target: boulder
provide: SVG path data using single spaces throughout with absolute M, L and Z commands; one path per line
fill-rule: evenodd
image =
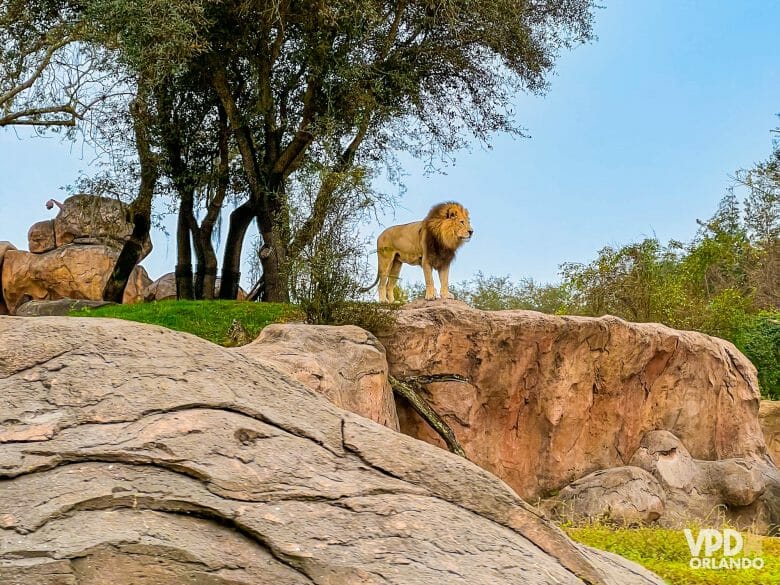
M 148 302 L 166 300 L 173 300 L 177 299 L 176 277 L 174 271 L 163 275 L 149 285 L 143 292 L 143 298 Z M 248 297 L 246 291 L 239 287 L 237 300 L 244 300 Z M 215 296 L 218 296 L 220 285 L 220 277 L 215 280 Z
M 561 520 L 576 522 L 591 522 L 595 521 L 615 523 L 619 525 L 645 525 L 658 520 L 664 512 L 666 496 L 660 484 L 649 472 L 636 467 L 624 466 L 594 472 L 568 485 L 555 497 L 545 503 L 545 508 Z
M 339 407 L 370 419 L 397 431 L 399 427 L 392 390 L 388 382 L 388 371 L 384 348 L 372 334 L 356 326 L 321 326 L 297 324 L 278 324 L 265 327 L 255 341 L 236 350 L 244 355 L 271 365 L 324 396 Z
M 103 289 L 113 268 L 119 253 L 115 248 L 97 245 L 70 244 L 43 254 L 34 254 L 23 251 L 8 251 L 3 262 L 1 280 L 4 299 L 11 313 L 19 306 L 28 300 L 53 300 L 65 298 L 74 299 L 101 300 Z M 131 274 L 124 296 L 125 304 L 142 300 L 141 291 L 147 287 L 150 281 L 144 269 L 138 265 Z
M 65 584 L 172 585 L 190 581 L 223 585 L 295 583 L 362 584 L 485 584 L 612 583 L 622 585 L 663 582 L 630 562 L 573 543 L 498 479 L 464 459 L 337 408 L 321 396 L 259 360 L 188 335 L 153 326 L 108 319 L 48 317 L 0 319 L 0 531 L 0 582 L 43 585 Z
M 674 330 L 658 324 L 634 324 L 609 316 L 598 318 L 554 316 L 528 311 L 480 311 L 458 301 L 416 301 L 396 311 L 396 326 L 379 337 L 386 348 L 391 374 L 400 377 L 429 374 L 459 374 L 470 382 L 441 382 L 428 385 L 426 398 L 451 426 L 471 460 L 503 479 L 522 496 L 531 499 L 561 488 L 593 471 L 626 465 L 648 430 L 665 429 L 678 436 L 696 459 L 713 460 L 739 457 L 763 459 L 766 449 L 758 419 L 759 393 L 754 366 L 730 343 L 704 334 Z M 437 445 L 443 445 L 436 435 L 410 408 L 398 403 L 399 420 L 402 432 Z
M 759 415 L 762 430 L 766 443 L 769 454 L 776 465 L 780 462 L 780 401 L 762 400 L 760 404 Z
M 54 220 L 45 220 L 36 223 L 31 226 L 28 232 L 28 245 L 30 253 L 44 253 L 57 248 L 54 229 Z
M 762 533 L 775 531 L 780 519 L 780 474 L 771 462 L 757 459 L 733 458 L 715 461 L 705 461 L 694 459 L 679 439 L 668 431 L 651 431 L 645 435 L 630 461 L 630 465 L 642 468 L 658 480 L 666 495 L 666 509 L 659 523 L 665 526 L 678 527 L 687 525 L 694 519 L 710 525 L 726 522 L 730 525 Z
M 16 247 L 8 241 L 0 241 L 0 315 L 4 315 L 8 314 L 8 309 L 5 303 L 3 294 L 2 289 L 2 268 L 6 252 L 13 250 L 16 250 Z
M 119 251 L 132 234 L 133 224 L 126 219 L 127 205 L 116 199 L 83 194 L 78 194 L 65 199 L 57 216 L 53 221 L 54 237 L 57 247 L 72 243 L 83 244 L 95 244 L 112 247 Z M 143 248 L 142 259 L 152 251 L 151 239 L 147 238 Z

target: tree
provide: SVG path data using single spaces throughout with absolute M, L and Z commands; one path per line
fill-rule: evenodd
M 263 242 L 264 299 L 281 300 L 289 298 L 287 267 L 326 224 L 340 181 L 352 167 L 371 168 L 392 149 L 403 148 L 427 155 L 461 146 L 471 135 L 485 141 L 495 131 L 519 132 L 509 107 L 516 91 L 541 91 L 559 49 L 590 38 L 591 0 L 518 4 L 507 0 L 494 0 L 475 4 L 371 1 L 301 2 L 230 1 L 219 3 L 142 0 L 122 14 L 104 26 L 118 31 L 123 50 L 133 69 L 160 72 L 182 71 L 202 81 L 201 91 L 212 93 L 225 114 L 248 194 L 231 215 L 223 265 L 221 297 L 233 297 L 238 282 L 242 243 L 249 224 L 256 220 Z M 291 188 L 304 163 L 318 164 L 322 181 L 305 219 L 295 225 L 291 213 Z M 153 30 L 144 15 L 165 12 L 162 30 Z
M 289 267 L 310 246 L 338 208 L 338 191 L 354 170 L 367 176 L 400 149 L 431 159 L 474 140 L 487 141 L 493 132 L 521 133 L 511 109 L 513 97 L 520 91 L 542 92 L 560 49 L 591 39 L 592 0 L 551 0 L 518 4 L 509 0 L 487 0 L 480 3 L 355 0 L 319 2 L 232 0 L 217 3 L 204 0 L 35 0 L 32 4 L 11 0 L 17 10 L 34 13 L 35 30 L 47 35 L 56 29 L 49 24 L 60 14 L 68 29 L 85 34 L 73 40 L 64 31 L 54 36 L 76 48 L 98 46 L 114 58 L 125 75 L 116 76 L 130 92 L 140 88 L 139 79 L 148 90 L 143 99 L 126 97 L 144 105 L 149 149 L 160 177 L 156 188 L 175 192 L 180 199 L 179 277 L 186 296 L 190 267 L 188 244 L 193 240 L 202 278 L 212 274 L 214 261 L 207 243 L 215 213 L 207 210 L 205 224 L 197 225 L 196 201 L 206 201 L 210 210 L 219 210 L 230 185 L 243 185 L 245 193 L 231 214 L 223 262 L 220 297 L 233 298 L 238 285 L 242 245 L 248 225 L 255 220 L 262 238 L 263 299 L 286 300 L 289 296 Z M 309 206 L 296 206 L 297 174 L 316 167 L 319 183 Z M 46 46 L 55 46 L 48 40 L 20 69 L 36 71 L 34 59 L 58 81 L 61 67 L 48 68 Z M 80 114 L 72 112 L 73 101 L 66 100 L 64 113 L 76 121 Z M 206 173 L 209 160 L 220 172 Z
M 67 0 L 4 0 L 0 6 L 0 126 L 32 126 L 38 128 L 74 128 L 92 106 L 103 100 L 115 90 L 113 77 L 106 74 L 105 52 L 102 47 L 90 42 L 89 29 L 81 18 L 75 5 Z

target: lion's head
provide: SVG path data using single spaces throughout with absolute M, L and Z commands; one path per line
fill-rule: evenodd
M 424 220 L 428 232 L 436 236 L 438 240 L 448 248 L 455 249 L 471 238 L 473 231 L 470 222 L 468 210 L 460 204 L 455 202 L 446 202 L 433 206 Z
M 456 249 L 470 239 L 474 231 L 470 223 L 469 212 L 461 204 L 454 202 L 445 202 L 432 207 L 424 221 L 425 230 L 430 236 L 427 243 L 428 247 L 428 254 L 432 261 L 432 265 L 437 269 L 450 263 L 454 257 Z

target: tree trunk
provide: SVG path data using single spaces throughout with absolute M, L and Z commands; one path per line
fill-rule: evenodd
M 147 126 L 148 116 L 143 89 L 143 81 L 139 83 L 139 94 L 129 107 L 133 120 L 135 139 L 141 171 L 140 183 L 138 195 L 128 208 L 128 218 L 133 224 L 133 232 L 124 245 L 103 290 L 103 300 L 121 303 L 130 275 L 142 256 L 144 244 L 150 235 L 152 202 L 159 171 L 155 157 L 151 149 Z
M 177 262 L 175 274 L 177 295 L 178 300 L 190 300 L 194 299 L 193 290 L 193 274 L 191 256 L 191 241 L 190 237 L 191 231 L 190 227 L 191 223 L 190 219 L 193 212 L 193 201 L 194 195 L 190 189 L 186 192 L 180 191 L 180 205 L 177 226 Z
M 277 302 L 290 302 L 289 285 L 287 272 L 288 268 L 287 240 L 280 234 L 281 230 L 275 225 L 271 225 L 270 229 L 262 230 L 263 239 L 267 246 L 267 252 L 260 257 L 263 270 L 264 287 L 260 297 L 262 301 Z
M 255 215 L 254 203 L 250 200 L 235 209 L 231 214 L 223 261 L 219 298 L 233 300 L 237 298 L 238 294 L 240 275 L 241 254 L 246 231 Z

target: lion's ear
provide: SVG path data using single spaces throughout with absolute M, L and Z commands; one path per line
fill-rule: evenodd
M 449 209 L 447 213 L 447 219 L 451 219 L 455 217 L 456 215 L 455 211 L 451 209 Z

